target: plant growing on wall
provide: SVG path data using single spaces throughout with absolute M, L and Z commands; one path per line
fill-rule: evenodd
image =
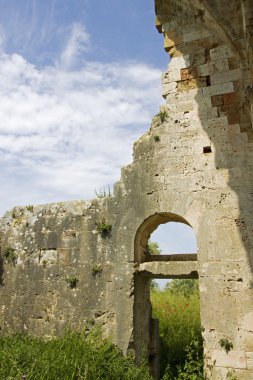
M 33 205 L 30 205 L 26 206 L 27 211 L 32 212 L 33 212 L 34 208 L 33 210 Z
M 226 338 L 222 338 L 221 340 L 220 338 L 219 344 L 220 342 L 220 346 L 226 351 L 227 354 L 232 348 L 233 350 L 233 343 L 231 342 Z
M 101 221 L 94 223 L 96 224 L 96 228 L 98 233 L 99 234 L 103 237 L 106 238 L 104 237 L 110 236 L 110 233 L 112 229 L 112 225 L 107 222 L 105 218 L 104 217 Z
M 161 110 L 158 114 L 159 118 L 160 116 L 161 123 L 163 123 L 167 120 L 168 116 L 168 114 L 166 110 L 162 111 Z
M 102 198 L 111 197 L 111 192 L 110 187 L 108 184 L 108 188 L 106 191 L 105 187 L 99 189 L 98 192 L 95 188 L 95 193 L 97 197 L 98 198 Z
M 77 277 L 73 276 L 67 276 L 65 280 L 66 280 L 67 284 L 69 284 L 70 288 L 73 289 L 77 287 L 77 285 L 78 281 L 79 281 Z
M 226 379 L 229 380 L 238 380 L 237 376 L 235 374 L 232 370 L 229 370 L 226 376 Z
M 94 264 L 92 268 L 92 274 L 95 276 L 98 274 L 102 273 L 103 269 L 102 270 L 101 264 Z
M 16 262 L 17 258 L 17 256 L 14 249 L 12 247 L 8 246 L 4 249 L 3 254 L 3 255 L 7 262 L 10 263 L 14 264 Z
M 154 141 L 156 142 L 160 142 L 160 136 L 158 135 L 154 135 Z

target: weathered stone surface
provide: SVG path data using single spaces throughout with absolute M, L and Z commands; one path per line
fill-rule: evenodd
M 191 278 L 198 277 L 198 267 L 197 262 L 192 261 L 178 262 L 164 262 L 147 262 L 140 264 L 139 269 L 138 267 L 137 273 L 153 278 Z
M 214 350 L 212 354 L 212 358 L 211 360 L 216 363 L 214 364 L 218 367 L 222 367 L 226 368 L 227 367 L 237 369 L 247 369 L 247 364 L 246 353 L 242 351 L 234 351 L 226 353 L 227 352 L 216 350 Z
M 253 2 L 196 0 L 190 1 L 156 0 L 157 27 L 164 31 L 165 38 L 176 35 L 181 36 L 182 42 L 173 44 L 173 52 L 177 51 L 177 55 L 191 56 L 191 66 L 186 69 L 194 73 L 194 77 L 206 77 L 206 86 L 202 87 L 196 79 L 198 90 L 187 91 L 185 84 L 181 85 L 179 79 L 177 89 L 165 96 L 171 116 L 187 129 L 193 124 L 197 130 L 198 148 L 194 153 L 201 161 L 201 146 L 210 146 L 209 161 L 194 165 L 195 169 L 192 173 L 196 181 L 201 182 L 202 187 L 198 191 L 198 214 L 205 226 L 198 225 L 198 252 L 202 316 L 206 349 L 206 365 L 213 370 L 207 375 L 212 379 L 225 379 L 231 369 L 237 379 L 253 379 L 251 360 L 253 339 L 252 332 L 252 308 L 253 304 L 252 283 L 253 258 L 252 253 L 252 197 L 251 193 L 253 185 L 252 177 L 248 169 L 252 171 L 252 107 L 253 100 L 250 94 L 253 83 L 252 69 L 252 28 Z M 233 350 L 227 354 L 221 350 L 219 343 L 222 338 L 230 339 L 233 344 Z M 178 93 L 181 88 L 186 95 L 188 104 L 185 108 L 188 116 L 187 121 L 182 118 L 186 97 Z M 193 146 L 195 137 L 192 133 L 191 143 Z M 191 165 L 187 165 L 186 177 Z M 207 133 L 205 139 L 200 131 Z M 181 80 L 191 79 L 185 77 L 185 73 Z M 187 160 L 193 160 L 187 153 Z M 181 181 L 180 174 L 177 180 Z

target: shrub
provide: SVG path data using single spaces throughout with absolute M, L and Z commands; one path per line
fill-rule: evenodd
M 76 288 L 78 281 L 79 281 L 77 277 L 73 276 L 69 276 L 65 279 L 67 283 L 67 285 L 68 283 L 71 289 L 72 289 Z
M 184 297 L 189 297 L 190 295 L 195 294 L 197 295 L 199 291 L 198 286 L 198 281 L 191 279 L 174 279 L 173 281 L 169 282 L 165 285 L 165 289 L 170 291 L 173 294 L 180 294 L 186 296 Z
M 33 209 L 33 205 L 30 205 L 26 206 L 27 211 L 32 212 L 33 212 L 34 208 Z
M 178 374 L 178 378 L 174 380 L 204 380 L 203 369 L 203 362 L 202 347 L 201 349 L 199 340 L 192 336 L 192 340 L 188 346 L 186 348 L 186 359 L 182 369 L 179 367 Z
M 3 255 L 7 262 L 11 264 L 15 264 L 17 259 L 17 256 L 14 249 L 12 247 L 8 246 L 4 249 L 3 254 Z
M 169 115 L 168 114 L 166 110 L 162 111 L 161 110 L 158 114 L 162 123 L 164 123 L 167 119 Z
M 233 350 L 233 343 L 231 342 L 226 338 L 222 338 L 221 340 L 220 338 L 219 344 L 220 342 L 220 346 L 226 351 L 227 354 L 232 348 Z
M 101 274 L 103 270 L 101 266 L 101 264 L 94 264 L 92 268 L 92 273 L 95 277 L 97 274 Z
M 104 217 L 100 222 L 96 222 L 96 228 L 98 233 L 103 237 L 111 236 L 110 235 L 110 233 L 112 229 L 112 225 L 107 223 L 107 222 Z

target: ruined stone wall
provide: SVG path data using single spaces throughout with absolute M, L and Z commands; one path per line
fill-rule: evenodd
M 205 341 L 206 366 L 210 366 L 212 379 L 225 379 L 230 367 L 234 369 L 238 379 L 253 379 L 253 364 L 252 360 L 253 340 L 252 330 L 253 322 L 253 304 L 252 281 L 253 255 L 252 247 L 253 207 L 253 179 L 252 175 L 253 163 L 253 136 L 251 115 L 253 74 L 252 57 L 253 5 L 251 1 L 162 1 L 156 0 L 157 24 L 159 31 L 164 33 L 164 45 L 172 59 L 163 81 L 163 94 L 166 100 L 166 107 L 173 116 L 175 130 L 179 129 L 189 133 L 188 148 L 193 155 L 187 159 L 187 152 L 184 148 L 185 171 L 177 179 L 181 184 L 185 181 L 187 187 L 191 181 L 191 190 L 198 194 L 195 206 L 201 222 L 197 231 L 199 249 L 198 253 L 201 299 L 203 334 Z M 220 343 L 222 339 L 226 339 L 233 344 L 233 350 L 227 353 L 223 350 Z M 181 147 L 181 132 L 179 138 Z
M 124 345 L 121 340 L 126 340 L 128 346 L 131 335 L 131 329 L 127 324 L 127 315 L 131 314 L 131 305 L 128 300 L 133 290 L 130 274 L 133 270 L 133 265 L 124 254 L 118 241 L 120 235 L 124 235 L 118 222 L 118 212 L 116 202 L 112 199 L 102 199 L 89 202 L 73 202 L 59 203 L 40 206 L 17 207 L 3 217 L 1 228 L 1 251 L 2 263 L 0 292 L 1 330 L 9 332 L 15 330 L 27 331 L 39 335 L 57 335 L 68 327 L 82 329 L 87 323 L 92 325 L 96 322 L 103 326 L 105 335 L 112 335 L 120 344 L 123 349 Z M 99 233 L 101 223 L 111 225 L 111 231 Z M 122 332 L 121 322 L 126 317 L 126 338 Z
M 134 144 L 132 164 L 122 169 L 121 179 L 115 186 L 113 197 L 86 202 L 70 202 L 30 207 L 17 207 L 1 219 L 0 322 L 2 331 L 24 330 L 41 335 L 56 335 L 67 325 L 81 329 L 87 321 L 101 323 L 106 333 L 125 351 L 132 346 L 140 356 L 142 348 L 146 346 L 149 352 L 156 352 L 153 330 L 155 325 L 151 318 L 149 295 L 149 278 L 199 278 L 201 298 L 201 317 L 205 342 L 206 368 L 210 379 L 225 379 L 231 370 L 240 380 L 253 378 L 253 275 L 253 242 L 252 238 L 253 184 L 252 84 L 252 6 L 250 1 L 185 1 L 156 0 L 157 28 L 165 35 L 165 48 L 172 57 L 168 70 L 163 76 L 163 95 L 166 101 L 160 112 L 153 118 L 151 128 Z M 196 234 L 198 246 L 197 256 L 172 258 L 168 257 L 156 263 L 149 257 L 146 247 L 149 236 L 159 225 L 171 221 L 189 224 Z M 103 237 L 96 226 L 103 221 L 111 226 L 111 231 Z M 221 345 L 222 338 L 230 343 L 231 349 L 227 354 Z M 67 280 L 72 277 L 79 281 L 72 290 Z

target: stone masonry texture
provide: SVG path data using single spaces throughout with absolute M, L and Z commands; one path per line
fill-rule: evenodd
M 251 0 L 155 0 L 157 30 L 164 35 L 164 47 L 172 59 L 162 79 L 162 92 L 165 102 L 152 121 L 150 129 L 133 145 L 133 163 L 123 168 L 120 181 L 114 185 L 114 196 L 88 201 L 62 202 L 37 206 L 15 207 L 0 220 L 0 328 L 2 332 L 23 331 L 42 336 L 55 336 L 68 327 L 81 329 L 86 325 L 100 324 L 105 336 L 110 336 L 125 354 L 132 347 L 140 357 L 143 347 L 147 348 L 155 377 L 158 378 L 157 324 L 151 317 L 149 294 L 150 278 L 200 278 L 201 320 L 205 349 L 205 367 L 208 380 L 223 380 L 232 375 L 239 380 L 253 380 L 253 136 L 253 4 Z M 198 247 L 197 255 L 183 255 L 179 258 L 167 256 L 156 260 L 148 255 L 147 244 L 150 234 L 161 224 L 173 221 L 190 225 L 196 234 Z M 231 348 L 227 353 L 222 346 L 221 341 L 227 341 Z

